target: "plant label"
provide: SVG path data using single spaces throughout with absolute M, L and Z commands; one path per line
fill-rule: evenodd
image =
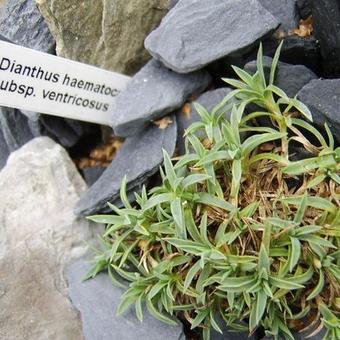
M 109 113 L 117 95 L 126 85 L 130 77 L 120 74 L 100 69 L 92 66 L 58 57 L 6 42 L 0 40 L 0 105 L 10 107 L 68 118 L 106 125 L 109 125 Z

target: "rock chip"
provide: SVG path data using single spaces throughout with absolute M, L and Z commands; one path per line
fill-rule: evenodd
M 122 290 L 114 286 L 111 280 L 107 274 L 102 273 L 93 279 L 83 282 L 82 279 L 92 267 L 81 259 L 70 266 L 68 272 L 69 292 L 73 305 L 79 310 L 82 320 L 84 336 L 85 340 L 110 340 L 114 339 L 127 340 L 143 339 L 152 340 L 166 339 L 167 340 L 178 340 L 183 332 L 180 322 L 178 326 L 171 326 L 154 319 L 146 310 L 144 314 L 144 319 L 142 323 L 136 318 L 134 308 L 130 308 L 126 313 L 121 316 L 116 315 L 117 308 L 121 300 Z
M 105 170 L 105 168 L 99 167 L 90 167 L 88 168 L 84 168 L 82 171 L 84 176 L 85 182 L 89 185 L 87 186 L 92 186 L 99 178 Z
M 185 154 L 185 142 L 183 137 L 186 129 L 193 123 L 201 120 L 201 118 L 197 112 L 195 108 L 193 103 L 189 104 L 189 106 L 184 108 L 184 110 L 180 110 L 177 115 L 178 135 L 178 140 L 177 149 L 180 155 Z M 230 88 L 221 88 L 206 92 L 199 97 L 195 102 L 197 102 L 207 109 L 209 111 L 213 109 L 216 105 L 220 103 L 223 99 L 231 90 Z
M 248 332 L 241 332 L 231 331 L 226 325 L 223 319 L 219 323 L 220 327 L 223 332 L 223 334 L 222 334 L 218 332 L 213 329 L 212 332 L 211 336 L 211 340 L 253 340 L 257 339 L 256 335 L 249 335 Z
M 7 159 L 10 153 L 10 152 L 7 145 L 5 138 L 2 131 L 0 129 L 0 170 L 5 166 Z
M 55 41 L 48 28 L 34 1 L 35 0 L 7 0 L 1 8 L 0 11 L 0 35 L 13 43 L 37 50 L 48 53 L 53 53 L 55 49 Z
M 297 9 L 295 0 L 259 0 L 262 6 L 270 12 L 274 16 L 279 20 L 281 24 L 279 30 L 287 33 L 291 30 L 297 27 L 299 22 L 298 17 Z
M 116 157 L 98 180 L 88 190 L 77 204 L 75 210 L 77 215 L 87 216 L 95 213 L 108 211 L 107 202 L 119 204 L 119 192 L 123 178 L 127 175 L 128 186 L 128 190 L 131 194 L 152 175 L 156 172 L 159 166 L 163 161 L 163 156 L 162 149 L 165 149 L 171 156 L 175 148 L 177 136 L 177 126 L 175 117 L 171 117 L 173 123 L 165 129 L 161 129 L 155 126 L 151 125 L 142 132 L 132 137 L 126 139 L 122 147 Z
M 30 122 L 27 117 L 23 115 L 20 111 L 15 109 L 4 107 L 0 107 L 0 169 L 5 165 L 8 157 L 10 153 L 16 150 L 34 137 L 33 133 L 30 126 Z
M 306 19 L 312 14 L 311 2 L 314 0 L 297 0 L 296 3 L 296 4 L 300 17 L 305 20 Z
M 206 71 L 199 71 L 188 74 L 178 74 L 166 68 L 159 61 L 151 60 L 148 64 L 143 67 L 130 81 L 127 86 L 116 98 L 115 105 L 111 113 L 111 124 L 116 135 L 125 137 L 133 135 L 144 128 L 150 121 L 161 117 L 171 112 L 180 107 L 191 94 L 195 93 L 199 93 L 206 88 L 212 79 Z
M 72 210 L 75 203 L 87 188 L 71 160 L 63 148 L 48 138 L 42 137 L 33 140 L 11 154 L 6 165 L 0 172 L 0 269 L 1 273 L 0 282 L 4 294 L 0 294 L 0 338 L 8 340 L 27 339 L 44 340 L 48 339 L 61 340 L 69 339 L 82 340 L 81 324 L 77 313 L 68 299 L 66 282 L 63 275 L 64 268 L 77 257 L 83 256 L 87 249 L 84 241 L 92 241 L 95 229 L 91 229 L 88 221 L 80 221 L 75 218 Z
M 289 64 L 304 65 L 317 74 L 321 73 L 320 72 L 320 65 L 321 61 L 320 48 L 318 42 L 314 36 L 305 37 L 301 37 L 294 35 L 285 37 L 280 56 L 280 60 Z M 276 37 L 272 37 L 263 41 L 265 55 L 273 56 L 280 42 L 281 41 L 275 38 Z M 253 60 L 256 56 L 257 50 L 255 50 Z
M 168 67 L 180 73 L 187 73 L 199 69 L 212 62 L 228 55 L 253 46 L 259 39 L 272 31 L 279 25 L 279 21 L 256 0 L 227 0 L 223 1 L 217 0 L 181 0 L 165 17 L 158 28 L 151 33 L 145 40 L 145 46 L 154 58 L 160 60 Z
M 314 36 L 318 39 L 320 46 L 322 58 L 323 72 L 327 77 L 336 78 L 340 76 L 340 33 L 339 29 L 340 23 L 340 8 L 338 0 L 314 0 L 311 2 L 312 10 L 313 22 Z
M 315 79 L 318 77 L 313 72 L 303 65 L 293 65 L 281 62 L 279 62 L 276 73 L 275 82 L 273 83 L 286 92 L 289 97 L 294 97 L 302 87 L 308 83 L 313 79 Z M 270 70 L 272 63 L 272 58 L 268 57 L 263 57 L 263 63 L 266 80 L 269 81 Z M 244 69 L 249 73 L 253 74 L 257 71 L 256 61 L 251 61 L 244 66 Z
M 46 136 L 50 137 L 66 148 L 73 148 L 87 140 L 87 144 L 91 141 L 95 142 L 100 134 L 100 129 L 97 125 L 63 118 L 45 115 L 36 115 L 32 112 L 22 111 L 16 109 L 4 107 L 0 107 L 0 130 L 5 143 L 9 152 L 13 152 L 33 138 L 35 137 Z
M 106 69 L 126 74 L 133 74 L 151 58 L 143 47 L 144 38 L 158 25 L 170 6 L 170 0 L 127 0 L 121 1 L 105 0 L 101 1 L 57 0 L 36 0 L 40 10 L 57 42 L 57 54 L 67 58 L 98 66 Z
M 5 107 L 0 107 L 0 129 L 4 137 L 5 142 L 10 152 L 15 151 L 34 137 L 29 127 L 28 122 L 28 118 L 22 114 L 19 110 L 14 109 Z
M 323 131 L 324 127 L 324 123 L 327 123 L 333 133 L 335 139 L 337 139 L 340 143 L 340 117 L 339 113 L 340 101 L 340 79 L 334 79 L 330 80 L 322 79 L 317 79 L 310 82 L 301 89 L 298 94 L 298 98 L 311 110 L 313 117 L 314 124 L 318 125 Z
M 82 140 L 88 139 L 89 141 L 93 138 L 100 134 L 100 129 L 98 125 L 79 121 L 65 118 L 47 115 L 41 115 L 39 122 L 40 130 L 42 135 L 45 135 L 50 137 L 59 143 L 66 148 L 71 148 L 76 146 Z

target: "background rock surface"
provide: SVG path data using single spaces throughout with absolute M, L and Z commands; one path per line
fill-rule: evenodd
M 126 176 L 128 181 L 127 190 L 131 193 L 130 198 L 134 198 L 133 192 L 138 190 L 142 184 L 144 184 L 148 178 L 157 172 L 158 168 L 163 163 L 163 148 L 172 156 L 174 152 L 177 138 L 177 128 L 176 117 L 171 117 L 173 123 L 169 125 L 166 129 L 161 129 L 154 125 L 151 125 L 139 134 L 126 139 L 122 147 L 111 164 L 104 172 L 98 180 L 89 188 L 76 205 L 75 209 L 76 215 L 86 216 L 105 211 L 111 212 L 107 205 L 107 201 L 118 205 L 120 204 L 119 193 L 123 178 Z
M 212 62 L 228 55 L 250 47 L 259 39 L 272 31 L 279 25 L 279 21 L 256 0 L 227 0 L 223 1 L 217 0 L 185 0 L 178 2 L 162 21 L 159 27 L 146 38 L 145 45 L 148 50 L 155 59 L 160 60 L 168 67 L 179 73 L 187 73 L 199 69 Z
M 79 260 L 71 265 L 68 271 L 68 280 L 70 288 L 70 297 L 74 305 L 80 312 L 83 324 L 84 336 L 85 340 L 136 340 L 134 339 L 147 340 L 177 340 L 182 339 L 182 327 L 180 323 L 176 326 L 167 325 L 157 320 L 145 310 L 143 324 L 136 318 L 134 308 L 129 308 L 129 310 L 121 316 L 116 315 L 117 308 L 121 300 L 122 290 L 113 286 L 110 278 L 107 274 L 103 273 L 92 279 L 82 283 L 82 279 L 90 269 L 90 265 L 82 260 Z
M 324 124 L 327 123 L 332 132 L 335 139 L 340 143 L 340 117 L 339 113 L 340 101 L 340 79 L 316 79 L 311 81 L 300 90 L 298 94 L 298 99 L 308 106 L 312 114 L 314 123 L 323 133 L 324 129 Z
M 134 135 L 144 129 L 151 121 L 162 117 L 180 107 L 190 95 L 199 93 L 205 89 L 212 79 L 206 71 L 198 71 L 187 74 L 178 74 L 164 67 L 160 62 L 153 60 L 145 65 L 128 83 L 126 89 L 121 92 L 117 97 L 112 112 L 110 112 L 111 124 L 116 135 L 125 137 Z
M 0 2 L 0 35 L 13 43 L 48 53 L 53 53 L 55 48 L 55 41 L 49 30 L 34 1 L 35 0 L 5 0 Z
M 36 0 L 39 7 L 57 43 L 57 54 L 67 58 L 98 66 L 109 70 L 131 75 L 151 58 L 145 50 L 143 44 L 145 38 L 159 23 L 161 19 L 166 13 L 170 6 L 170 0 L 105 0 L 101 1 L 55 0 Z
M 12 340 L 25 339 L 44 340 L 48 339 L 59 340 L 71 339 L 76 340 L 82 339 L 81 324 L 77 313 L 67 297 L 67 288 L 63 273 L 64 268 L 71 260 L 84 254 L 87 248 L 84 242 L 92 240 L 95 229 L 91 229 L 89 222 L 77 220 L 73 214 L 72 208 L 86 188 L 85 184 L 65 150 L 47 137 L 35 139 L 10 155 L 6 166 L 0 171 L 0 307 L 0 339 Z

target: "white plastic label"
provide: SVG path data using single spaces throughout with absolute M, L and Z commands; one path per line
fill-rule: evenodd
M 6 42 L 0 40 L 0 106 L 5 106 L 79 120 L 107 125 L 109 124 L 109 113 L 115 100 L 115 96 L 125 87 L 130 78 L 122 74 L 111 72 L 77 62 L 33 50 Z

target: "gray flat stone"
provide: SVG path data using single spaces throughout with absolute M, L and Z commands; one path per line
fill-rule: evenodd
M 95 278 L 82 283 L 82 279 L 87 273 L 91 267 L 90 265 L 81 260 L 71 265 L 68 271 L 69 291 L 70 297 L 74 306 L 79 310 L 81 316 L 83 327 L 83 332 L 85 340 L 111 340 L 115 339 L 124 340 L 133 340 L 137 339 L 156 340 L 162 339 L 167 340 L 179 340 L 182 334 L 182 327 L 180 322 L 178 326 L 171 326 L 163 323 L 153 318 L 146 310 L 144 314 L 144 319 L 142 323 L 136 318 L 134 308 L 130 308 L 123 316 L 116 316 L 116 310 L 119 304 L 123 291 L 113 285 L 108 275 L 103 273 L 100 274 Z
M 25 115 L 19 110 L 12 108 L 0 107 L 0 170 L 6 163 L 6 161 L 11 152 L 16 150 L 35 137 L 41 136 L 39 125 L 37 122 L 32 121 Z
M 85 181 L 89 187 L 90 186 L 93 185 L 100 177 L 105 170 L 105 168 L 99 167 L 89 167 L 91 168 L 86 168 L 82 170 L 84 177 Z
M 281 23 L 279 30 L 285 31 L 287 33 L 288 31 L 298 27 L 299 22 L 296 4 L 296 0 L 259 0 L 260 4 L 265 8 L 278 19 Z
M 288 96 L 293 97 L 296 95 L 301 88 L 312 80 L 317 78 L 316 74 L 303 65 L 293 65 L 281 62 L 279 62 L 277 70 L 274 84 L 286 92 Z M 265 56 L 263 60 L 264 71 L 267 81 L 269 80 L 270 71 L 272 62 L 272 58 Z M 244 66 L 244 68 L 248 73 L 254 74 L 257 69 L 256 65 L 256 61 L 251 61 Z
M 191 94 L 195 93 L 199 93 L 207 87 L 212 78 L 204 71 L 199 71 L 184 75 L 178 74 L 166 68 L 158 61 L 152 60 L 135 75 L 128 84 L 126 89 L 121 92 L 116 98 L 115 105 L 111 113 L 111 123 L 116 135 L 125 137 L 134 135 L 140 130 L 144 128 L 151 120 L 158 119 L 180 107 Z
M 305 339 L 312 340 L 323 340 L 325 336 L 326 330 L 324 329 L 322 329 L 319 333 L 311 337 L 309 336 L 312 331 L 312 329 L 310 332 L 296 333 L 293 334 L 295 340 L 307 340 Z
M 0 11 L 0 35 L 13 43 L 37 50 L 44 52 L 51 53 L 55 51 L 55 41 L 50 32 L 43 18 L 38 9 L 34 0 L 7 0 Z
M 297 0 L 296 3 L 300 17 L 305 20 L 306 19 L 311 15 L 312 15 L 312 7 L 311 9 L 312 3 L 311 5 L 312 0 Z
M 87 135 L 91 135 L 91 127 L 96 127 L 91 124 L 74 120 L 58 117 L 46 115 L 41 115 L 39 122 L 41 131 L 42 134 L 50 137 L 57 141 L 63 146 L 67 148 L 70 148 L 74 146 L 83 138 Z
M 313 25 L 313 33 L 317 40 L 321 50 L 323 74 L 327 77 L 332 78 L 336 78 L 340 77 L 340 61 L 339 63 L 340 55 L 340 33 L 339 29 L 340 23 L 340 8 L 338 0 L 314 0 L 309 2 L 312 9 Z
M 227 329 L 226 325 L 224 321 L 219 323 L 220 327 L 223 332 L 223 334 L 220 333 L 213 330 L 211 336 L 211 340 L 253 340 L 258 339 L 254 336 L 249 336 L 248 332 L 243 332 L 231 331 L 228 327 Z
M 190 113 L 188 114 L 182 112 L 182 111 L 178 112 L 177 116 L 178 134 L 178 142 L 177 146 L 179 154 L 185 154 L 185 145 L 183 136 L 184 136 L 185 131 L 192 123 L 200 121 L 201 119 L 195 108 L 193 102 L 190 106 Z M 195 102 L 197 102 L 207 109 L 209 111 L 213 109 L 216 105 L 220 103 L 223 99 L 231 90 L 230 88 L 220 88 L 215 90 L 214 90 L 203 93 Z
M 10 153 L 10 152 L 8 149 L 8 147 L 4 137 L 2 131 L 0 131 L 0 170 L 5 166 L 7 159 Z
M 18 110 L 10 108 L 4 107 L 0 107 L 0 129 L 2 132 L 3 137 L 9 151 L 11 152 L 16 150 L 26 143 L 34 137 L 29 127 L 28 122 L 28 118 L 24 115 Z
M 128 190 L 134 190 L 147 180 L 147 179 L 156 172 L 163 159 L 162 149 L 164 148 L 171 156 L 174 152 L 177 136 L 177 126 L 175 117 L 172 117 L 173 123 L 163 130 L 153 125 L 149 126 L 145 131 L 141 132 L 135 136 L 127 139 L 110 166 L 106 169 L 102 175 L 91 187 L 76 205 L 75 212 L 78 215 L 87 216 L 98 212 L 108 210 L 107 202 L 119 204 L 119 192 L 123 178 L 126 174 L 128 183 Z
M 154 58 L 160 60 L 168 67 L 180 73 L 186 73 L 199 69 L 212 62 L 226 56 L 252 46 L 261 38 L 277 28 L 279 21 L 256 0 L 204 0 L 181 0 L 163 19 L 159 27 L 152 32 L 145 40 L 145 46 Z
M 332 131 L 335 138 L 340 142 L 340 117 L 339 113 L 340 101 L 340 79 L 327 80 L 325 79 L 317 79 L 310 82 L 301 89 L 298 94 L 298 98 L 305 104 L 306 104 L 311 111 L 313 116 L 314 123 L 322 129 L 326 121 Z

